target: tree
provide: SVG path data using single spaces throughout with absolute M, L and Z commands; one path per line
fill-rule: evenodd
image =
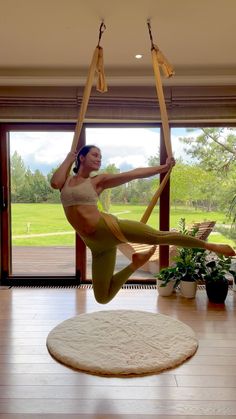
M 60 191 L 55 189 L 53 189 L 50 185 L 49 190 L 49 192 L 47 200 L 53 203 L 60 203 Z M 49 186 L 52 176 L 57 169 L 58 168 L 52 168 L 50 172 L 47 175 L 47 182 Z
M 25 172 L 24 186 L 22 189 L 21 198 L 21 202 L 27 203 L 32 202 L 34 202 L 34 197 L 33 178 L 33 173 L 29 170 L 31 169 L 27 169 L 26 174 Z
M 153 183 L 151 179 L 136 179 L 129 183 L 129 187 L 127 189 L 127 201 L 132 204 L 142 204 L 146 205 L 151 199 L 153 194 L 152 188 L 153 190 Z M 156 182 L 156 190 L 158 186 L 159 186 Z
M 172 172 L 170 180 L 171 190 L 170 188 L 171 196 L 171 201 L 175 203 L 176 204 L 181 203 L 185 205 L 191 201 L 192 193 L 192 173 L 191 167 L 186 164 L 182 163 L 184 162 L 179 161 Z
M 12 202 L 26 202 L 24 203 L 33 202 L 44 202 L 48 200 L 51 196 L 53 192 L 49 184 L 49 177 L 45 177 L 38 169 L 33 174 L 30 169 L 26 169 L 24 162 L 21 156 L 15 151 L 11 159 L 11 198 Z M 58 200 L 58 193 L 57 198 Z
M 105 189 L 102 193 L 100 197 L 100 199 L 103 209 L 108 212 L 111 204 L 111 196 L 112 190 L 110 189 Z M 106 168 L 101 171 L 101 173 L 119 173 L 120 170 L 114 165 L 116 164 L 109 164 Z
M 24 162 L 21 156 L 15 151 L 11 159 L 11 198 L 12 202 L 20 202 L 21 200 L 21 195 L 23 191 L 24 187 L 24 184 L 26 169 Z
M 210 173 L 205 170 L 198 164 L 187 164 L 182 161 L 178 161 L 171 175 L 171 201 L 176 204 L 180 203 L 186 205 L 192 205 L 195 207 L 203 207 L 208 211 L 217 205 L 219 196 L 221 183 L 219 184 L 217 175 L 213 172 Z
M 148 166 L 156 166 L 160 165 L 160 156 L 158 152 L 156 155 L 152 156 L 151 155 L 148 159 Z
M 235 192 L 236 190 L 234 181 L 232 175 L 235 171 L 236 153 L 236 141 L 235 128 L 226 128 L 223 127 L 219 128 L 201 128 L 201 134 L 196 138 L 181 138 L 180 140 L 187 145 L 184 151 L 194 159 L 198 159 L 199 165 L 209 172 L 217 174 L 219 188 L 216 193 L 219 198 L 219 190 L 221 190 L 221 207 L 228 208 L 225 212 L 229 214 L 229 209 L 235 223 L 236 220 L 236 196 Z M 222 188 L 223 184 L 227 189 L 227 191 L 231 191 L 231 199 L 227 198 L 228 193 Z
M 44 175 L 38 170 L 38 169 L 34 172 L 32 180 L 33 198 L 34 202 L 43 202 L 47 201 L 48 196 L 50 193 L 50 187 L 48 182 Z
M 193 158 L 198 160 L 199 164 L 203 166 L 206 170 L 213 171 L 222 172 L 228 171 L 232 167 L 236 160 L 236 135 L 233 134 L 236 132 L 235 128 L 226 128 L 222 127 L 220 128 L 201 128 L 202 133 L 196 138 L 186 137 L 180 138 L 181 141 L 189 147 L 185 147 L 185 152 Z

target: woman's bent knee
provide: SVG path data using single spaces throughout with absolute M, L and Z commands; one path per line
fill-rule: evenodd
M 94 294 L 96 301 L 100 304 L 107 304 L 112 299 L 108 294 L 104 294 L 100 292 L 96 292 L 96 290 L 94 290 Z

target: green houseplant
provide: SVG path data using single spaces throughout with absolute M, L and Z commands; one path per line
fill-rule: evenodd
M 188 298 L 192 298 L 195 296 L 197 287 L 197 281 L 203 278 L 201 277 L 205 272 L 205 258 L 206 253 L 204 249 L 194 248 L 181 248 L 177 249 L 177 254 L 175 258 L 174 257 L 175 265 L 172 267 L 168 267 L 161 270 L 160 273 L 155 275 L 157 279 L 161 285 L 159 285 L 159 293 L 165 293 L 160 288 L 165 287 L 171 282 L 172 284 L 172 290 L 179 285 L 181 293 Z M 185 218 L 181 218 L 179 222 L 179 231 L 183 234 L 195 236 L 198 230 L 197 227 L 191 231 L 186 230 Z M 171 285 L 168 285 L 169 289 Z
M 176 272 L 175 267 L 166 267 L 168 268 L 164 268 L 157 274 L 155 276 L 157 279 L 157 286 L 159 295 L 166 296 L 167 296 L 171 295 L 176 285 Z
M 197 288 L 197 282 L 202 279 L 205 272 L 205 263 L 206 253 L 204 249 L 194 248 L 182 248 L 184 249 L 179 249 L 178 254 L 175 259 L 176 264 L 175 268 L 176 272 L 176 285 L 178 284 L 180 287 L 180 291 L 182 295 L 188 298 L 192 298 L 195 296 Z
M 205 264 L 206 252 L 204 249 L 196 248 L 179 248 L 176 255 L 175 259 L 176 281 L 176 285 L 179 285 L 181 294 L 187 298 L 192 298 L 195 296 L 197 288 L 197 281 L 202 280 L 202 276 L 205 272 Z M 181 218 L 179 222 L 179 231 L 183 234 L 187 235 L 196 236 L 199 228 L 195 228 L 190 231 L 186 229 L 185 219 Z
M 206 292 L 209 300 L 214 303 L 224 303 L 228 293 L 228 280 L 226 276 L 227 274 L 231 274 L 235 279 L 235 271 L 230 269 L 232 261 L 231 257 L 219 256 L 218 257 L 206 263 L 205 267 L 206 271 L 204 275 L 204 279 L 206 288 Z

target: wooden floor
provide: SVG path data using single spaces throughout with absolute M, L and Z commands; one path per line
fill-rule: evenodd
M 40 418 L 49 419 L 113 418 L 135 419 L 146 418 L 180 419 L 193 418 L 236 418 L 236 293 L 231 290 L 224 305 L 209 304 L 204 289 L 198 290 L 196 298 L 192 300 L 187 300 L 180 296 L 158 297 L 156 289 L 123 289 L 113 301 L 104 307 L 96 303 L 91 289 L 38 289 L 22 288 L 8 289 L 0 288 L 0 419 L 21 419 Z M 155 375 L 133 378 L 109 378 L 90 375 L 72 370 L 58 363 L 48 354 L 45 343 L 48 332 L 61 321 L 80 313 L 112 309 L 135 309 L 166 314 L 185 322 L 194 329 L 199 340 L 199 349 L 192 358 L 177 368 Z

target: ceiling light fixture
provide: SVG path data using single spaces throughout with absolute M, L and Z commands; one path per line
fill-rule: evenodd
M 136 54 L 135 57 L 136 59 L 140 59 L 144 56 L 140 54 Z

